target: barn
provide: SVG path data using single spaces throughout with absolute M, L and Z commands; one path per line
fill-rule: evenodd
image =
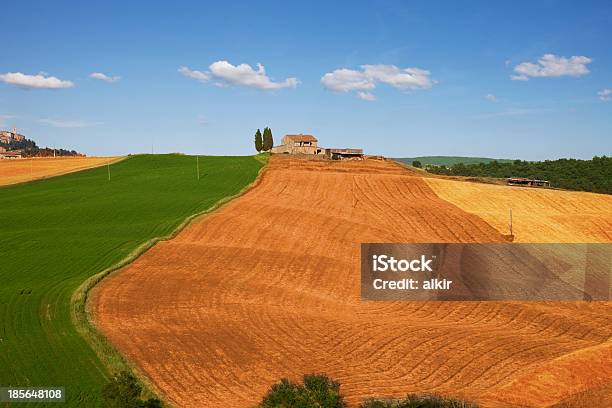
M 337 148 L 325 148 L 325 157 L 329 159 L 336 160 L 358 160 L 363 159 L 364 155 L 363 153 L 363 149 L 338 148 Z

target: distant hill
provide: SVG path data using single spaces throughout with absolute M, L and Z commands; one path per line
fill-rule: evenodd
M 425 169 L 430 173 L 453 176 L 484 177 L 503 179 L 511 177 L 519 177 L 550 181 L 552 187 L 573 190 L 612 194 L 612 157 L 596 156 L 589 160 L 567 159 L 549 160 L 538 162 L 530 162 L 518 160 L 507 163 L 493 161 L 486 164 L 469 164 L 459 163 L 452 166 L 436 166 L 430 165 Z
M 43 148 L 38 146 L 35 141 L 27 138 L 23 135 L 19 134 L 15 131 L 0 131 L 0 150 L 5 150 L 9 152 L 17 152 L 21 154 L 25 157 L 31 157 L 36 156 L 40 157 L 61 156 L 84 156 L 84 155 L 74 150 L 61 149 L 53 149 L 46 147 Z
M 500 163 L 510 163 L 514 161 L 510 159 L 501 159 L 478 157 L 447 156 L 419 156 L 421 157 L 405 158 L 395 158 L 395 160 L 408 164 L 412 164 L 415 159 L 421 162 L 423 166 L 429 165 L 444 166 L 452 166 L 456 164 L 462 163 L 466 165 L 482 163 L 489 163 L 496 160 Z

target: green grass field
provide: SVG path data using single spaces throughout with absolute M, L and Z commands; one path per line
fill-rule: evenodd
M 481 162 L 486 163 L 496 160 L 501 163 L 507 162 L 511 162 L 514 160 L 506 159 L 500 159 L 477 157 L 446 156 L 420 156 L 422 157 L 406 158 L 395 158 L 395 160 L 411 165 L 412 161 L 417 160 L 421 162 L 423 166 L 428 165 L 440 165 L 451 166 L 455 164 L 461 163 L 466 164 L 477 164 Z
M 234 195 L 254 180 L 263 163 L 253 157 L 199 157 L 200 181 L 196 177 L 196 157 L 181 155 L 138 155 L 111 166 L 111 182 L 107 178 L 107 167 L 102 167 L 54 178 L 0 189 L 0 386 L 65 386 L 68 406 L 102 406 L 100 390 L 108 373 L 94 352 L 77 332 L 71 320 L 70 303 L 73 292 L 87 278 L 115 264 L 151 238 L 168 235 L 188 216 L 208 209 L 222 198 Z

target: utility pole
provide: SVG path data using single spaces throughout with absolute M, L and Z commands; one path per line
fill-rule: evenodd
M 112 180 L 111 179 L 110 164 L 110 160 L 107 164 L 108 177 L 108 181 Z
M 512 208 L 510 208 L 509 213 L 509 228 L 510 236 L 513 236 L 513 232 L 512 217 Z
M 196 162 L 197 176 L 197 180 L 201 179 L 200 178 L 199 163 L 199 155 L 196 155 Z

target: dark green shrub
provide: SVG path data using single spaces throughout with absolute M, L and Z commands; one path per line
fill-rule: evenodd
M 412 166 L 418 168 L 422 168 L 422 164 L 419 160 L 415 160 L 413 161 L 412 162 Z
M 114 408 L 160 408 L 163 406 L 160 400 L 151 398 L 145 401 L 140 399 L 142 388 L 134 376 L 130 373 L 126 371 L 122 371 L 113 377 L 102 389 L 102 395 L 106 403 L 105 407 Z
M 340 384 L 323 375 L 310 374 L 304 376 L 303 384 L 296 384 L 287 379 L 283 379 L 272 386 L 258 408 L 309 408 L 313 407 L 324 408 L 344 408 L 346 406 L 340 393 Z
M 163 405 L 159 399 L 150 398 L 143 402 L 141 405 L 142 408 L 161 408 L 164 406 Z

